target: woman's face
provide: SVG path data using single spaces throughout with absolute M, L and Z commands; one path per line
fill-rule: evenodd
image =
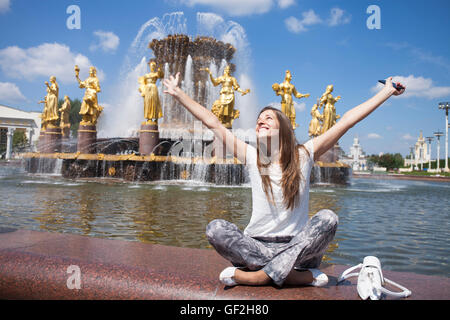
M 256 129 L 256 136 L 260 138 L 262 137 L 266 137 L 273 136 L 278 134 L 279 127 L 279 123 L 277 118 L 275 112 L 271 110 L 267 110 L 263 112 L 262 112 L 258 118 L 257 120 Z

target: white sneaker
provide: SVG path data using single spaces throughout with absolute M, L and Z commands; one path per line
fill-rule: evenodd
M 227 267 L 220 273 L 219 278 L 222 283 L 227 286 L 234 286 L 238 284 L 233 278 L 237 267 Z
M 314 279 L 312 283 L 310 283 L 310 285 L 318 287 L 321 287 L 327 285 L 328 281 L 328 278 L 326 274 L 322 272 L 318 269 L 308 269 L 312 274 Z

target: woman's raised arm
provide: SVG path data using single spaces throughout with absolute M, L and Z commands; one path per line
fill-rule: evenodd
M 214 133 L 215 137 L 221 141 L 227 150 L 233 153 L 236 158 L 243 163 L 245 162 L 247 144 L 233 135 L 231 131 L 225 128 L 222 124 L 212 112 L 199 104 L 182 91 L 178 86 L 180 73 L 177 73 L 175 78 L 171 75 L 168 79 L 164 79 L 163 83 L 165 87 L 164 93 L 169 94 L 179 101 L 183 106 Z
M 393 95 L 400 95 L 405 91 L 405 87 L 400 84 L 402 88 L 399 92 L 392 85 L 392 77 L 389 77 L 386 81 L 385 86 L 373 97 L 361 104 L 346 112 L 343 116 L 340 121 L 323 134 L 313 139 L 314 151 L 314 157 L 316 161 L 324 153 L 336 144 L 339 139 L 351 128 L 366 117 L 389 98 Z

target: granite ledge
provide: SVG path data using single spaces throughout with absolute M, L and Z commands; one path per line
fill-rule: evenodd
M 225 287 L 218 281 L 218 275 L 229 263 L 212 249 L 199 249 L 183 248 L 126 241 L 102 239 L 85 236 L 22 230 L 3 229 L 0 233 L 0 299 L 59 299 L 107 300 L 112 299 L 131 300 L 135 299 L 172 300 L 232 300 L 237 299 L 256 300 L 359 300 L 356 289 L 356 278 L 336 286 L 337 277 L 349 266 L 333 265 L 322 265 L 321 269 L 329 276 L 330 282 L 326 287 L 287 287 L 263 286 L 259 287 L 241 286 L 230 288 Z M 412 291 L 412 295 L 406 300 L 450 300 L 450 278 L 429 276 L 383 270 L 384 276 L 403 285 Z M 74 273 L 69 266 L 78 266 L 80 273 L 80 289 L 73 288 Z

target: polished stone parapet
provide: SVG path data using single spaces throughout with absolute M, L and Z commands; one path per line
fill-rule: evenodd
M 218 280 L 218 276 L 222 269 L 231 265 L 211 249 L 196 249 L 175 247 L 127 241 L 102 239 L 85 236 L 0 228 L 0 299 L 173 299 L 190 300 L 227 299 L 269 300 L 273 299 L 292 300 L 326 300 L 359 299 L 356 289 L 356 278 L 336 286 L 336 278 L 348 267 L 337 265 L 322 265 L 321 269 L 329 276 L 330 281 L 328 285 L 322 288 L 310 287 L 286 287 L 264 286 L 260 287 L 238 286 L 231 288 L 224 287 Z M 407 299 L 437 299 L 446 300 L 450 299 L 450 279 L 441 277 L 402 273 L 383 270 L 384 276 L 403 285 L 412 291 L 412 296 Z M 80 280 L 78 290 L 76 286 L 76 279 Z

